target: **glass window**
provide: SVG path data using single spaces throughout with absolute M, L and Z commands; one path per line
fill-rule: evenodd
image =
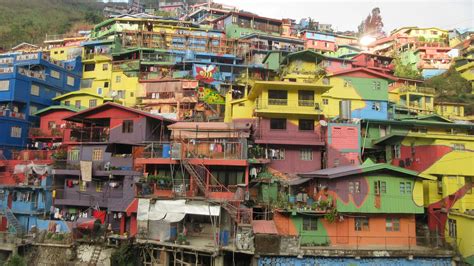
M 451 146 L 453 146 L 453 150 L 460 151 L 464 151 L 465 149 L 465 144 L 461 143 L 455 143 Z
M 310 119 L 300 119 L 298 125 L 300 131 L 310 131 L 314 130 L 314 120 Z
M 354 230 L 357 231 L 369 231 L 369 218 L 365 217 L 356 217 L 354 226 L 355 224 Z
M 271 118 L 270 121 L 270 129 L 275 130 L 286 130 L 286 119 L 284 118 Z
M 93 99 L 89 100 L 89 106 L 90 108 L 93 107 L 97 106 L 97 100 L 96 99 Z
M 80 107 L 81 109 L 81 101 L 80 100 L 76 100 L 75 103 L 75 107 L 79 109 Z
M 55 121 L 48 121 L 48 129 L 52 129 L 56 128 L 56 124 Z
M 9 89 L 9 82 L 11 81 L 7 80 L 0 80 L 0 91 L 8 91 Z
M 67 85 L 72 86 L 74 86 L 75 80 L 75 78 L 71 76 L 68 75 L 67 78 Z
M 386 231 L 389 232 L 395 232 L 400 231 L 400 222 L 399 218 L 386 218 Z
M 381 109 L 381 104 L 378 102 L 373 102 L 372 105 L 372 110 L 376 111 L 380 111 Z
M 124 120 L 122 123 L 122 133 L 133 133 L 133 120 Z
M 84 72 L 90 72 L 95 70 L 95 64 L 85 64 L 84 67 Z
M 385 194 L 387 190 L 386 187 L 386 182 L 384 181 L 374 181 L 374 190 L 376 195 Z
M 38 110 L 38 107 L 33 105 L 30 105 L 29 109 L 29 113 L 30 115 L 34 115 Z
M 72 161 L 76 161 L 80 160 L 80 149 L 78 148 L 74 148 L 68 151 L 68 160 Z
M 79 190 L 82 191 L 82 192 L 87 190 L 87 182 L 85 181 L 80 181 L 79 186 Z
M 285 158 L 285 149 L 281 148 L 279 149 L 268 149 L 267 152 L 270 159 L 275 160 L 284 160 Z
M 322 99 L 323 105 L 328 105 L 329 100 L 327 99 Z
M 121 76 L 117 75 L 119 76 L 116 76 L 115 82 L 118 83 L 122 82 L 121 81 Z
M 98 181 L 96 183 L 95 181 L 96 192 L 103 192 L 103 190 L 104 182 Z
M 310 148 L 304 148 L 300 150 L 300 160 L 307 161 L 312 161 L 313 159 L 313 150 Z
M 287 91 L 285 90 L 269 90 L 268 93 L 268 104 L 273 105 L 287 105 Z
M 82 79 L 81 82 L 80 87 L 83 88 L 88 88 L 92 87 L 93 79 Z
M 102 95 L 102 88 L 98 87 L 100 88 L 97 88 L 97 94 Z
M 313 106 L 314 104 L 314 92 L 312 91 L 298 91 L 298 105 L 301 106 Z
M 354 182 L 349 182 L 348 186 L 348 190 L 350 194 L 353 194 L 354 192 Z
M 400 182 L 400 194 L 405 194 L 405 182 Z
M 51 77 L 55 78 L 56 79 L 60 79 L 60 77 L 61 77 L 59 72 L 54 70 L 51 70 L 50 73 Z
M 354 183 L 354 187 L 355 193 L 358 193 L 356 194 L 360 193 L 360 183 L 359 181 L 355 181 Z
M 457 224 L 456 220 L 452 219 L 448 219 L 448 232 L 449 236 L 453 238 L 457 238 Z
M 473 186 L 472 181 L 473 183 L 472 179 L 473 181 L 472 177 L 465 177 L 465 185 L 468 185 L 469 186 L 469 190 L 465 193 L 470 194 L 472 194 L 472 184 Z
M 12 126 L 11 129 L 11 137 L 17 138 L 21 138 L 22 128 L 17 126 Z
M 70 106 L 70 101 L 66 101 L 65 100 L 64 105 L 69 106 Z
M 106 63 L 105 62 L 102 66 L 103 70 L 104 71 L 108 70 L 108 66 L 110 66 Z
M 104 82 L 104 87 L 107 88 L 109 87 L 109 82 Z
M 317 229 L 317 218 L 307 217 L 303 217 L 303 230 L 306 231 L 316 231 Z
M 393 157 L 396 158 L 400 158 L 401 156 L 401 145 L 399 144 L 395 144 L 397 145 L 393 145 Z
M 92 159 L 94 161 L 102 161 L 103 159 L 103 150 L 99 148 L 95 148 L 94 150 L 93 148 Z
M 380 90 L 381 88 L 381 82 L 379 81 L 373 81 L 373 89 L 376 90 Z
M 344 83 L 344 87 L 351 87 L 352 85 L 352 80 L 345 80 Z
M 39 96 L 40 92 L 40 87 L 37 85 L 31 85 L 31 95 L 38 96 Z

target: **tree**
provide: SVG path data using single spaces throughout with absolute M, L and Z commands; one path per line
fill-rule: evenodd
M 401 62 L 401 58 L 397 55 L 398 56 L 394 56 L 392 63 L 395 66 L 394 71 L 394 75 L 398 77 L 401 77 L 413 79 L 422 79 L 422 77 L 421 73 L 417 69 L 413 69 L 413 67 L 409 65 L 406 65 Z
M 380 9 L 377 7 L 372 9 L 371 14 L 368 15 L 366 19 L 362 21 L 360 25 L 358 27 L 358 31 L 360 36 L 367 35 L 369 35 L 376 38 L 380 37 L 385 36 L 385 32 L 383 31 L 383 27 L 384 25 L 382 21 L 382 17 L 380 14 Z

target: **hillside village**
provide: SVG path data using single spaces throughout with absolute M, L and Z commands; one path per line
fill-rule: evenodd
M 0 53 L 0 261 L 22 260 L 29 265 L 240 265 L 474 265 L 474 193 L 474 29 L 405 26 L 382 35 L 380 23 L 361 22 L 361 33 L 333 31 L 332 26 L 309 19 L 300 20 L 269 18 L 211 1 L 175 1 L 154 6 L 151 1 L 132 1 L 128 4 L 106 4 L 103 11 L 106 18 L 90 29 L 64 34 L 48 33 L 42 43 L 23 42 Z M 381 10 L 373 9 L 373 22 Z M 365 36 L 364 31 L 381 34 Z

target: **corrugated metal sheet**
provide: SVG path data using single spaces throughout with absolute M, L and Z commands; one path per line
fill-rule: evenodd
M 278 234 L 275 224 L 273 221 L 259 220 L 254 220 L 252 223 L 253 230 L 254 234 Z

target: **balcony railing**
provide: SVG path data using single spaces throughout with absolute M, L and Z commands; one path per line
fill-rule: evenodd
M 13 73 L 14 69 L 13 67 L 2 67 L 4 68 L 0 68 L 0 74 L 4 74 Z
M 268 105 L 288 105 L 288 100 L 286 99 L 268 99 Z
M 77 128 L 65 129 L 65 131 L 70 131 L 70 141 L 75 142 L 107 142 L 109 137 L 109 128 L 107 127 L 83 127 L 81 128 Z
M 399 90 L 400 93 L 414 92 L 419 93 L 431 94 L 435 94 L 436 92 L 434 88 L 426 87 L 419 87 L 407 86 L 405 87 L 401 87 Z
M 39 128 L 30 128 L 29 135 L 30 138 L 39 138 L 37 137 L 58 138 L 63 137 L 64 133 L 64 129 L 56 129 L 58 128 L 46 130 Z
M 18 73 L 22 75 L 28 76 L 29 77 L 38 79 L 42 80 L 46 80 L 46 73 L 43 71 L 34 71 L 23 68 L 18 68 Z
M 13 151 L 12 154 L 12 160 L 21 160 L 25 161 L 36 160 L 52 160 L 52 157 L 55 152 L 56 151 L 48 150 L 26 150 L 22 151 Z
M 276 99 L 267 99 L 269 100 L 258 99 L 256 103 L 256 111 L 278 110 L 280 112 L 302 112 L 310 114 L 321 114 L 322 110 L 319 103 L 318 103 L 313 100 L 298 100 Z
M 14 112 L 10 110 L 1 110 L 0 112 L 0 116 L 10 117 L 22 119 L 25 119 L 25 115 L 23 113 L 15 112 Z
M 72 160 L 55 160 L 53 164 L 54 168 L 54 169 L 69 170 L 80 170 L 80 161 Z M 111 169 L 110 164 L 107 163 L 109 162 L 101 161 L 92 161 L 92 170 L 95 171 L 104 171 L 109 170 Z

